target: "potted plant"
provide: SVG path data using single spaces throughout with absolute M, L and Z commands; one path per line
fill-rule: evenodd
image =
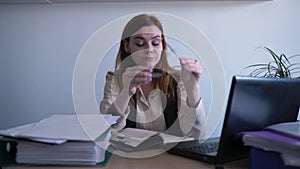
M 251 76 L 258 77 L 279 78 L 300 78 L 300 66 L 299 68 L 300 63 L 292 63 L 291 60 L 296 57 L 300 55 L 300 54 L 293 55 L 288 57 L 284 54 L 279 55 L 274 52 L 274 51 L 267 47 L 259 47 L 264 49 L 272 56 L 272 60 L 268 63 L 265 63 L 253 64 L 244 68 L 245 69 L 252 69 L 252 70 L 249 75 Z

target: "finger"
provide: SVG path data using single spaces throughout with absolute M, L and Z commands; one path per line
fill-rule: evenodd
M 203 72 L 203 70 L 201 66 L 199 65 L 190 65 L 192 64 L 189 65 L 184 67 L 182 70 L 183 71 L 192 73 L 195 78 L 198 79 L 199 79 Z
M 143 84 L 148 83 L 152 80 L 152 77 L 135 77 L 131 82 L 132 84 L 139 85 Z
M 188 69 L 190 68 L 188 67 L 200 66 L 200 65 L 197 60 L 189 58 L 181 58 L 180 63 L 183 68 Z
M 184 64 L 193 63 L 197 63 L 198 62 L 197 59 L 187 58 L 182 57 L 180 58 L 179 58 L 181 63 Z
M 197 66 L 193 68 L 192 71 L 194 74 L 198 75 L 199 78 L 203 73 L 203 70 L 201 66 Z
M 151 76 L 152 74 L 152 70 L 146 69 L 142 69 L 138 67 L 129 67 L 131 68 L 127 68 L 124 74 L 126 74 L 124 75 L 128 78 L 140 77 Z
M 131 86 L 133 87 L 130 87 L 129 91 L 129 95 L 132 95 L 136 93 L 137 87 L 135 86 Z
M 145 70 L 143 71 L 142 71 L 135 75 L 131 81 L 131 83 L 136 84 L 134 85 L 139 85 L 143 84 L 148 83 L 151 81 L 152 81 L 152 73 L 149 73 L 152 71 Z
M 199 64 L 190 64 L 186 66 L 187 70 L 193 72 L 202 72 L 203 69 L 202 68 Z
M 200 72 L 202 69 L 201 65 L 196 61 L 193 59 L 189 59 L 182 61 L 182 65 L 181 63 L 183 69 L 187 69 L 185 70 L 195 72 Z
M 152 73 L 143 71 L 141 72 L 137 74 L 136 74 L 134 78 L 140 79 L 144 80 L 142 79 L 152 79 Z
M 143 71 L 152 72 L 152 69 L 146 68 L 142 66 L 134 66 L 126 68 L 125 72 L 128 72 L 136 74 Z

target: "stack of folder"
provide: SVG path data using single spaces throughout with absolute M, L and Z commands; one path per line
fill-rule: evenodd
M 36 164 L 59 165 L 94 165 L 103 162 L 105 159 L 105 148 L 109 147 L 106 145 L 102 148 L 93 142 L 84 142 L 72 141 L 61 144 L 54 145 L 50 144 L 46 144 L 38 142 L 22 141 L 18 141 L 16 161 L 19 164 Z M 106 144 L 104 139 L 101 144 Z
M 15 146 L 16 151 L 12 160 L 17 164 L 27 164 L 50 165 L 94 165 L 106 163 L 109 153 L 107 150 L 110 144 L 109 142 L 111 135 L 110 126 L 115 123 L 118 117 L 109 115 L 54 115 L 35 123 L 29 124 L 0 131 L 1 136 L 0 140 L 2 143 L 0 148 L 2 153 L 8 153 L 6 154 L 1 154 L 1 158 L 7 155 L 12 155 L 10 150 L 12 143 L 16 143 Z M 5 162 L 0 165 L 6 165 L 5 159 L 1 159 L 0 162 Z
M 255 165 L 255 169 L 263 168 L 263 163 L 267 163 L 271 168 L 282 166 L 280 169 L 300 168 L 300 122 L 285 122 L 287 123 L 282 123 L 269 126 L 263 130 L 259 131 L 254 131 L 242 132 L 243 136 L 242 138 L 246 146 L 247 145 L 253 147 L 250 162 L 253 169 Z M 282 160 L 282 164 L 276 164 L 276 166 L 271 167 L 270 165 L 274 164 L 272 159 L 276 159 L 274 158 Z M 256 158 L 259 156 L 261 158 Z

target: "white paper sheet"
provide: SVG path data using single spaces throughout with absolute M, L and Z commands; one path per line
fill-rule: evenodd
M 25 138 L 42 142 L 53 143 L 58 144 L 66 142 L 67 140 L 82 141 L 94 141 L 106 131 L 110 126 L 116 122 L 118 116 L 104 115 L 99 114 L 91 115 L 66 115 L 58 114 L 42 120 L 36 123 L 34 123 L 4 130 L 0 130 L 0 135 L 21 138 Z

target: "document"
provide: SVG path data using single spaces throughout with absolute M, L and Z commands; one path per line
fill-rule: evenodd
M 23 138 L 36 141 L 59 144 L 63 143 L 67 141 L 88 141 L 95 140 L 108 129 L 109 129 L 112 124 L 116 123 L 118 116 L 106 115 L 99 114 L 87 115 L 68 115 L 56 114 L 58 115 L 53 115 L 38 122 L 12 128 L 4 130 L 0 130 L 0 135 L 12 137 L 17 138 Z
M 47 144 L 39 142 L 22 140 L 18 140 L 16 159 L 17 164 L 53 165 L 96 165 L 105 161 L 105 157 L 106 151 L 109 145 L 110 132 L 105 134 L 102 140 L 95 141 L 68 141 L 64 143 L 60 144 Z
M 174 143 L 178 143 L 180 142 L 193 140 L 193 138 L 189 137 L 180 137 L 163 133 L 155 131 L 141 129 L 135 128 L 126 128 L 118 132 L 113 132 L 112 135 L 111 140 L 112 144 L 115 148 L 116 149 L 121 150 L 127 152 L 139 151 L 148 149 L 153 148 L 161 148 L 166 145 Z
M 272 151 L 280 153 L 285 163 L 294 166 L 300 167 L 300 156 L 299 158 L 300 150 L 300 133 L 299 122 L 289 122 L 287 123 L 281 123 L 273 125 L 267 127 L 263 130 L 259 131 L 248 131 L 242 133 L 242 139 L 245 144 L 246 145 L 262 149 L 266 151 Z
M 298 120 L 297 122 L 293 122 L 281 123 L 273 125 L 267 127 L 266 129 L 269 130 L 280 133 L 281 134 L 286 135 L 292 137 L 293 137 L 300 140 L 300 123 Z
M 4 143 L 0 145 L 0 149 L 6 149 L 7 139 L 4 137 L 14 138 L 9 141 L 18 143 L 11 144 L 16 146 L 15 161 L 19 164 L 66 165 L 95 165 L 107 161 L 106 157 L 109 152 L 106 150 L 109 148 L 111 135 L 111 125 L 116 123 L 118 116 L 97 114 L 93 115 L 67 115 L 57 114 L 38 122 L 20 126 L 4 130 L 0 130 L 0 135 L 5 136 L 0 139 Z M 12 154 L 6 153 L 8 154 L 1 154 L 0 164 L 4 157 Z

